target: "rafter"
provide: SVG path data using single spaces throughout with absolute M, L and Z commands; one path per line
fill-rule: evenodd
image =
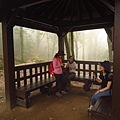
M 92 14 L 92 8 L 88 0 L 84 0 L 86 1 L 83 1 L 86 7 L 88 14 L 89 18 L 94 18 Z
M 50 14 L 49 14 L 48 18 L 49 20 L 52 16 L 54 19 L 58 11 L 61 7 L 64 2 L 64 0 L 61 0 L 58 5 L 57 3 L 56 5 Z M 59 9 L 58 10 L 58 8 L 59 8 Z
M 54 7 L 55 5 L 56 7 L 57 1 L 57 0 L 54 2 L 45 9 L 40 16 L 44 16 L 43 17 L 45 16 L 46 17 L 51 11 Z M 51 10 L 51 8 L 52 8 L 52 9 Z
M 101 3 L 112 11 L 115 12 L 115 10 L 114 6 L 113 6 L 104 0 L 99 0 Z
M 25 8 L 39 4 L 46 2 L 53 1 L 51 0 L 28 0 L 24 1 L 22 4 L 22 2 L 18 2 L 16 6 L 13 7 L 13 9 L 18 8 L 16 7 L 21 8 Z
M 91 0 L 91 4 L 95 6 L 93 7 L 97 10 L 95 11 L 99 11 L 97 12 L 99 13 L 101 17 L 105 17 L 106 15 L 102 7 L 103 6 L 99 6 L 100 3 L 99 2 L 95 0 Z
M 67 1 L 63 0 L 63 3 L 59 9 L 56 15 L 56 18 L 54 19 L 59 18 L 60 15 L 61 17 L 61 11 L 63 14 L 64 8 L 65 10 L 65 5 Z M 54 17 L 54 16 L 53 15 L 53 17 Z
M 67 0 L 66 6 L 64 12 L 64 14 L 63 12 L 59 18 L 60 18 L 60 21 L 63 20 L 66 15 L 67 15 L 67 11 L 70 4 L 70 0 L 69 3 Z

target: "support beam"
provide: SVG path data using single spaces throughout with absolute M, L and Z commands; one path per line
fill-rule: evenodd
M 8 25 L 7 21 L 6 16 L 3 16 L 2 22 L 2 26 L 3 40 L 3 46 L 4 62 L 4 71 L 5 81 L 5 85 L 6 101 L 6 105 L 7 109 L 11 109 L 15 107 L 16 105 L 16 95 L 15 82 L 14 67 L 14 53 L 13 38 L 13 27 L 10 26 L 12 25 Z
M 114 21 L 114 15 L 111 15 L 106 17 L 100 18 L 98 18 L 87 20 L 75 22 L 74 23 L 72 22 L 65 22 L 61 25 L 65 27 L 65 28 L 73 26 L 75 27 L 84 26 L 82 27 L 87 26 L 99 25 L 104 24 L 104 25 L 109 23 L 113 23 Z
M 58 37 L 58 48 L 59 50 L 63 50 L 64 52 L 64 42 L 65 38 L 64 38 L 66 34 L 67 34 L 69 30 L 65 32 L 64 29 L 62 29 L 60 28 L 57 33 Z
M 112 11 L 115 12 L 115 10 L 114 6 L 111 5 L 111 4 L 104 0 L 99 0 L 101 3 Z
M 9 21 L 7 23 L 7 27 L 11 26 L 12 28 L 14 26 L 17 14 L 18 14 L 20 9 L 15 9 L 10 17 Z
M 50 25 L 46 23 L 44 23 L 30 19 L 24 18 L 20 20 L 20 19 L 18 16 L 16 19 L 16 23 L 15 21 L 16 25 L 26 27 L 32 28 L 45 31 L 50 32 L 56 33 L 58 28 L 58 27 L 51 25 Z
M 58 48 L 59 50 L 63 50 L 64 52 L 64 36 L 60 35 L 58 35 Z
M 119 120 L 120 118 L 120 93 L 119 95 L 120 87 L 120 23 L 119 25 L 120 19 L 120 0 L 115 0 L 115 29 L 114 34 L 115 32 L 114 39 L 114 51 L 113 66 L 114 66 L 113 69 L 113 90 L 112 94 L 113 92 L 112 101 L 112 120 Z

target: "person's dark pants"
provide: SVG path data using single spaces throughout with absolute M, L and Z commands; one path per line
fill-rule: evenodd
M 65 75 L 66 84 L 69 85 L 70 85 L 70 81 L 75 78 L 75 73 L 74 72 L 70 72 Z
M 56 79 L 56 92 L 62 92 L 60 91 L 64 90 L 64 81 L 63 74 L 54 74 Z

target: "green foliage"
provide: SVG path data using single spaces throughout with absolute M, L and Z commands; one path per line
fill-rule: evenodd
M 38 63 L 43 62 L 45 62 L 45 60 L 37 56 L 35 56 L 32 60 L 32 62 Z
M 0 70 L 3 70 L 4 69 L 4 65 L 3 61 L 0 61 Z

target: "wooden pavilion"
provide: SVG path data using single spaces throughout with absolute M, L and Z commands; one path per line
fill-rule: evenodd
M 112 118 L 116 120 L 120 118 L 120 103 L 119 105 L 120 97 L 119 91 L 120 85 L 120 79 L 119 81 L 120 75 L 119 73 L 120 69 L 119 65 L 120 57 L 119 51 L 120 41 L 120 35 L 119 33 L 120 27 L 119 23 L 120 19 L 120 0 L 0 0 L 0 21 L 2 22 L 3 42 L 4 64 L 5 78 L 5 82 L 6 98 L 7 108 L 10 109 L 14 108 L 16 105 L 16 101 L 15 78 L 15 72 L 14 57 L 13 34 L 13 27 L 16 25 L 35 29 L 42 30 L 55 33 L 58 35 L 58 46 L 59 50 L 64 50 L 64 37 L 68 32 L 72 31 L 76 31 L 103 28 L 114 27 L 114 31 L 113 36 L 114 36 L 113 43 L 114 58 L 113 60 L 114 72 L 114 76 L 113 78 L 114 82 L 113 86 L 112 107 Z

